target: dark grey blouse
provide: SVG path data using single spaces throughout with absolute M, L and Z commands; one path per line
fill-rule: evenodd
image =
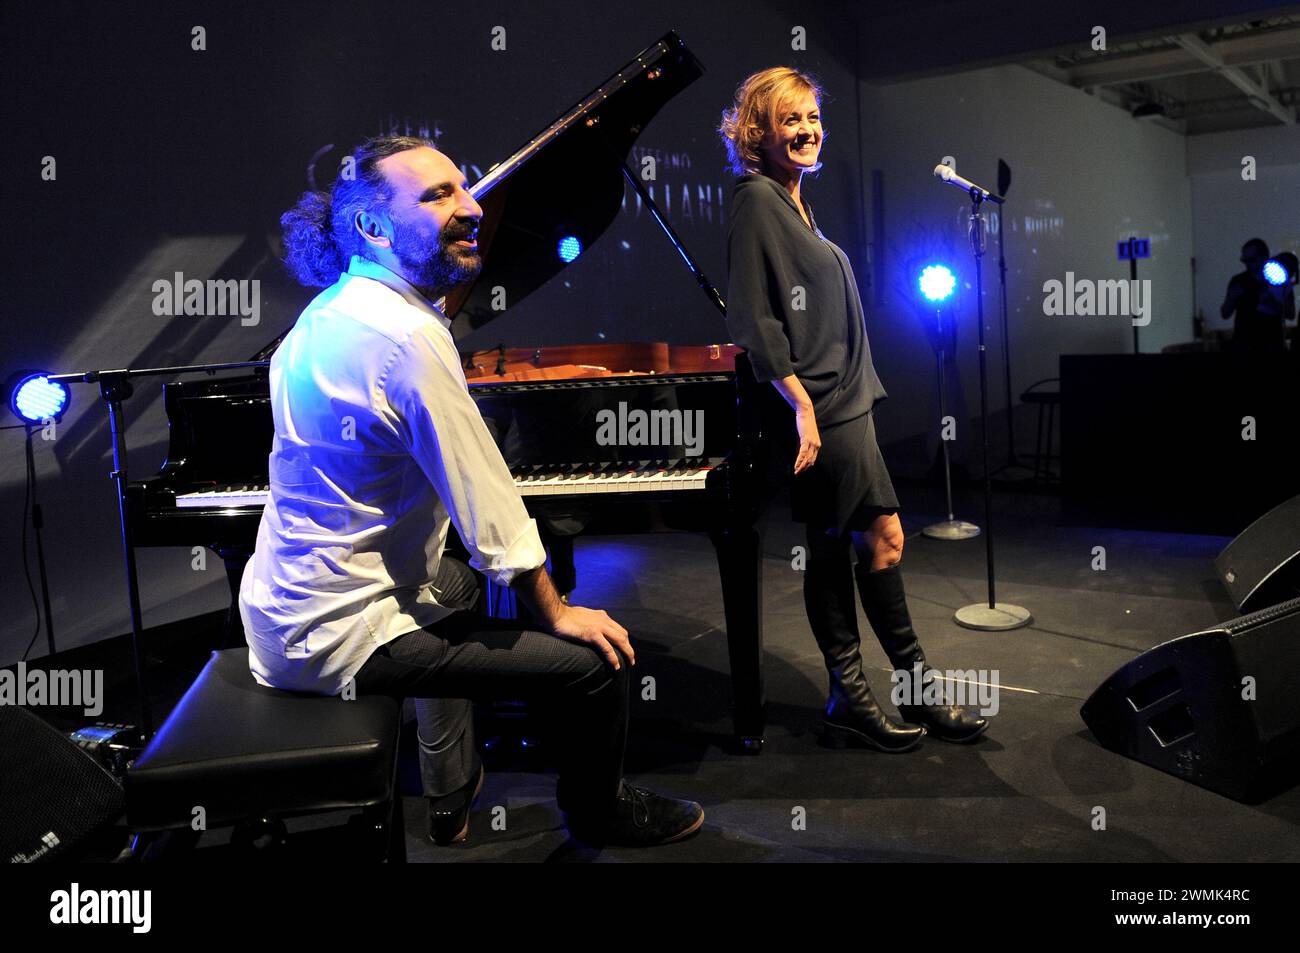
M 726 321 L 733 341 L 747 350 L 758 381 L 769 381 L 796 374 L 813 403 L 819 427 L 833 426 L 863 415 L 887 395 L 873 367 L 860 298 L 851 266 L 843 251 L 806 225 L 790 193 L 773 179 L 759 174 L 741 177 L 734 186 L 728 237 L 729 272 Z M 804 204 L 815 227 L 810 206 Z

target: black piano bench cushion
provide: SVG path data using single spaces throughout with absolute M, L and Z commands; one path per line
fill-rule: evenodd
M 378 806 L 398 794 L 393 790 L 400 721 L 400 703 L 386 696 L 360 696 L 354 700 L 281 691 L 258 685 L 249 671 L 247 647 L 217 651 L 129 771 L 126 786 L 127 821 L 132 831 L 143 832 L 190 827 L 197 807 L 203 807 L 207 828 L 225 826 L 264 814 L 286 817 L 324 811 Z

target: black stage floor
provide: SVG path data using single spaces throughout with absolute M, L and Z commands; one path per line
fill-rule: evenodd
M 818 745 L 819 715 L 827 680 L 803 612 L 800 574 L 790 564 L 802 532 L 779 503 L 771 513 L 764 548 L 768 722 L 766 750 L 755 758 L 730 750 L 729 692 L 722 608 L 712 547 L 704 536 L 671 535 L 579 540 L 577 602 L 606 609 L 632 632 L 638 648 L 637 681 L 654 676 L 655 700 L 635 692 L 627 775 L 653 788 L 699 799 L 707 813 L 705 831 L 687 842 L 652 851 L 590 850 L 568 841 L 553 803 L 554 776 L 517 753 L 495 752 L 467 845 L 438 849 L 424 840 L 424 803 L 419 793 L 413 722 L 406 724 L 402 769 L 410 860 L 436 862 L 582 860 L 658 861 L 1283 861 L 1300 859 L 1300 787 L 1251 808 L 1100 749 L 1078 716 L 1080 704 L 1110 672 L 1148 647 L 1235 615 L 1211 562 L 1229 539 L 1060 525 L 1054 494 L 1000 490 L 995 499 L 998 597 L 1032 610 L 1032 627 L 1001 634 L 966 631 L 951 621 L 954 609 L 985 598 L 985 541 L 940 542 L 920 536 L 921 527 L 943 517 L 939 490 L 899 482 L 907 541 L 902 563 L 914 622 L 934 666 L 998 671 L 1001 707 L 984 741 L 971 747 L 931 741 L 904 755 L 828 750 Z M 161 712 L 173 705 L 202 663 L 212 616 L 152 637 L 152 686 Z M 77 650 L 77 666 L 90 664 L 83 653 L 113 653 L 108 695 L 124 708 L 104 712 L 131 720 L 127 657 L 119 639 Z M 862 617 L 871 682 L 881 696 L 889 692 L 886 661 Z M 958 516 L 982 524 L 982 498 L 973 488 L 959 492 Z M 1097 545 L 1105 548 L 1106 571 L 1091 569 Z M 492 827 L 495 807 L 505 807 L 505 830 Z M 1105 830 L 1093 829 L 1097 807 L 1105 810 Z

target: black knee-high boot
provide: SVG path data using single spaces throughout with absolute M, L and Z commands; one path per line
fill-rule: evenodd
M 863 672 L 848 540 L 829 537 L 817 530 L 810 530 L 808 560 L 804 581 L 804 599 L 811 628 L 824 657 L 830 677 L 830 690 L 825 715 L 826 738 L 831 742 L 857 744 L 888 752 L 901 752 L 914 748 L 922 739 L 926 729 L 911 725 L 899 725 L 886 716 L 874 698 Z
M 923 685 L 931 672 L 910 619 L 899 564 L 875 572 L 861 562 L 855 565 L 854 570 L 864 610 L 881 644 L 894 667 L 911 673 L 922 672 Z M 943 740 L 960 743 L 974 741 L 988 728 L 987 720 L 955 705 L 929 705 L 899 704 L 900 713 L 907 721 L 925 726 L 929 733 Z

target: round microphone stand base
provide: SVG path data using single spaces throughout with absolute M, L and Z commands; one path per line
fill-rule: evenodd
M 954 621 L 965 628 L 983 631 L 1008 631 L 1029 625 L 1033 621 L 1031 613 L 1023 607 L 1004 603 L 1000 603 L 992 607 L 985 603 L 979 603 L 961 607 L 954 614 Z
M 929 525 L 922 529 L 922 535 L 931 538 L 943 540 L 960 540 L 972 538 L 979 535 L 981 531 L 979 526 L 964 520 L 950 519 Z

